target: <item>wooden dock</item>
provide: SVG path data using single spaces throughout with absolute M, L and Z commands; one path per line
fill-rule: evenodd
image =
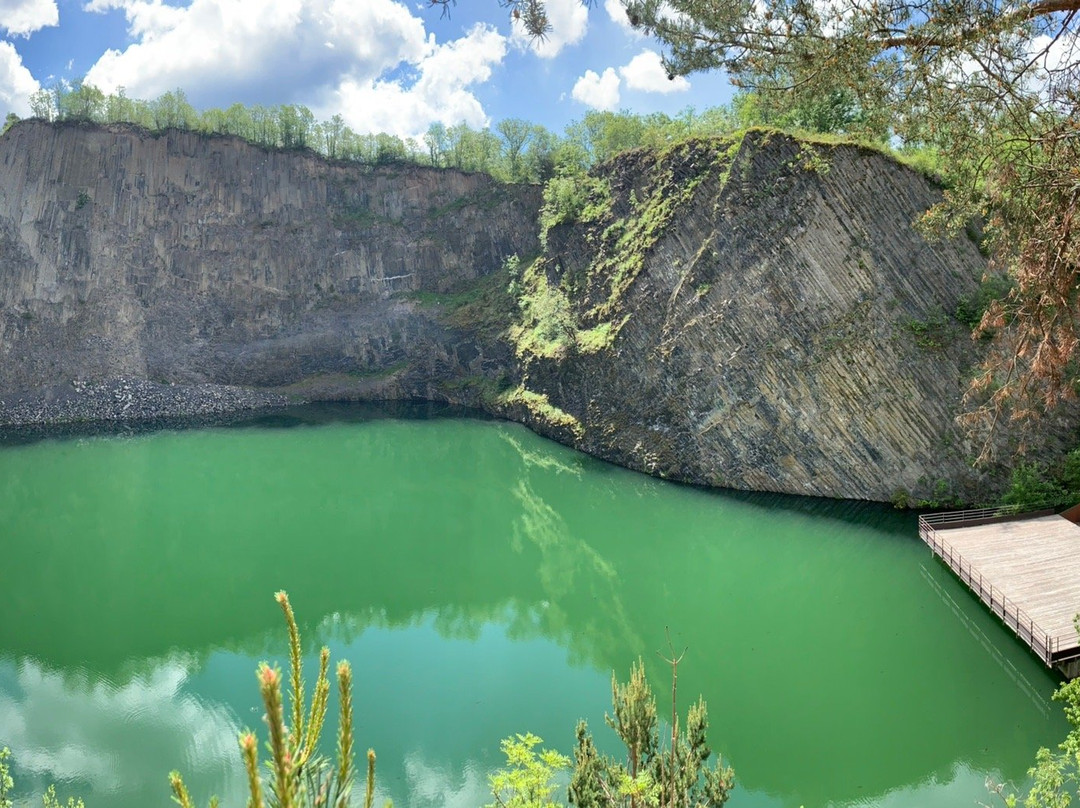
M 1049 666 L 1058 668 L 1071 678 L 1080 674 L 1080 641 L 1073 621 L 1080 612 L 1080 526 L 1062 516 L 1046 512 L 1022 515 L 1003 515 L 999 508 L 928 515 L 919 518 L 920 537 L 994 613 Z

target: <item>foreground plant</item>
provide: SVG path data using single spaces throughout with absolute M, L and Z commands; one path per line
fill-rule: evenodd
M 495 800 L 484 808 L 560 808 L 559 804 L 550 799 L 556 788 L 556 775 L 570 766 L 570 759 L 552 750 L 542 749 L 538 752 L 534 750 L 543 740 L 528 732 L 504 739 L 499 746 L 507 759 L 507 767 L 489 776 L 490 787 Z
M 722 808 L 734 786 L 734 772 L 718 758 L 714 766 L 708 763 L 713 753 L 706 742 L 707 710 L 702 698 L 689 709 L 685 732 L 681 732 L 676 704 L 678 656 L 667 660 L 672 670 L 672 703 L 670 739 L 666 749 L 660 738 L 656 700 L 647 681 L 642 660 L 632 666 L 630 681 L 624 684 L 612 678 L 613 716 L 605 716 L 608 723 L 627 747 L 626 763 L 599 755 L 585 721 L 579 722 L 576 732 L 577 742 L 568 793 L 569 804 L 578 808 Z M 495 801 L 485 808 L 562 808 L 551 799 L 557 774 L 569 765 L 570 760 L 551 750 L 533 751 L 542 741 L 531 733 L 505 739 L 502 746 L 508 766 L 489 777 Z
M 1064 703 L 1064 711 L 1071 728 L 1065 739 L 1059 744 L 1056 752 L 1044 747 L 1037 751 L 1035 765 L 1028 770 L 1032 785 L 1025 797 L 1009 792 L 1007 784 L 987 781 L 988 788 L 1006 808 L 1015 808 L 1022 805 L 1026 808 L 1066 808 L 1075 803 L 1080 805 L 1080 678 L 1076 678 L 1061 685 L 1054 694 L 1053 699 Z M 1073 619 L 1076 630 L 1080 633 L 1080 614 Z
M 6 746 L 0 749 L 0 808 L 13 808 L 13 802 L 10 796 L 14 788 L 14 783 L 10 773 L 8 762 L 10 751 Z M 69 797 L 66 803 L 61 803 L 55 792 L 55 786 L 50 784 L 42 798 L 43 808 L 84 808 L 84 804 L 81 798 Z
M 8 796 L 13 788 L 14 783 L 9 771 L 7 760 L 10 755 L 10 751 L 6 746 L 0 749 L 0 808 L 11 808 L 12 802 Z
M 628 753 L 626 764 L 599 755 L 584 720 L 578 724 L 574 772 L 569 789 L 570 803 L 578 808 L 720 808 L 727 800 L 734 785 L 734 771 L 718 758 L 714 766 L 708 765 L 712 753 L 706 738 L 708 723 L 706 703 L 700 698 L 688 711 L 685 732 L 681 731 L 676 705 L 678 656 L 667 660 L 672 669 L 671 735 L 666 750 L 660 738 L 656 701 L 646 679 L 642 660 L 632 666 L 630 681 L 624 684 L 612 679 L 613 715 L 605 718 L 626 745 Z
M 287 594 L 280 590 L 275 597 L 283 612 L 289 633 L 290 667 L 290 725 L 285 724 L 281 670 L 264 662 L 258 667 L 257 678 L 266 711 L 264 718 L 269 730 L 268 750 L 270 755 L 265 774 L 260 773 L 256 735 L 249 730 L 241 734 L 239 743 L 248 779 L 249 793 L 248 808 L 345 808 L 349 805 L 354 776 L 352 694 L 352 671 L 348 661 L 339 662 L 336 670 L 340 701 L 339 726 L 336 757 L 332 760 L 319 754 L 318 747 L 325 719 L 330 686 L 327 676 L 329 665 L 329 648 L 321 648 L 319 670 L 309 707 L 306 702 L 299 632 Z M 183 808 L 195 808 L 180 773 L 173 770 L 169 777 L 175 801 Z M 371 808 L 374 796 L 375 752 L 369 748 L 364 808 Z M 215 796 L 210 802 L 211 808 L 216 808 L 218 801 Z

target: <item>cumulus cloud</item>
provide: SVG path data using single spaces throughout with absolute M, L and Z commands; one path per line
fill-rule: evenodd
M 26 36 L 42 28 L 59 25 L 59 14 L 56 0 L 0 0 L 0 29 L 6 30 L 9 34 Z
M 595 109 L 610 111 L 617 109 L 620 98 L 620 79 L 613 68 L 608 68 L 600 75 L 591 70 L 586 70 L 585 74 L 578 79 L 572 90 L 572 97 L 576 100 Z
M 616 69 L 608 67 L 601 75 L 589 69 L 575 83 L 571 94 L 574 99 L 592 108 L 611 111 L 617 108 L 621 95 L 620 91 L 624 80 L 627 89 L 645 92 L 665 94 L 690 90 L 690 82 L 683 77 L 669 79 L 659 54 L 646 48 L 627 64 Z
M 233 96 L 211 98 L 210 103 L 227 103 L 258 86 L 272 83 L 275 97 L 296 99 L 310 87 L 347 77 L 364 80 L 422 56 L 428 46 L 423 24 L 400 3 L 389 0 L 368 0 L 360 4 L 343 0 L 194 0 L 186 7 L 167 6 L 159 0 L 92 0 L 87 10 L 123 9 L 134 43 L 122 51 L 110 49 L 89 69 L 86 80 L 109 92 L 125 86 L 130 96 L 153 97 L 180 85 L 195 99 L 225 92 Z
M 542 58 L 554 58 L 567 46 L 576 44 L 584 38 L 588 25 L 588 7 L 579 0 L 546 0 L 546 9 L 551 28 L 545 37 L 533 39 L 525 30 L 523 24 L 519 19 L 512 22 L 512 41 L 521 48 L 528 48 Z
M 29 96 L 39 89 L 39 84 L 23 64 L 19 54 L 10 42 L 0 41 L 0 122 L 10 111 L 22 116 L 29 114 Z
M 669 93 L 685 91 L 690 88 L 690 83 L 685 77 L 679 76 L 669 80 L 667 72 L 663 65 L 661 57 L 657 52 L 645 49 L 631 60 L 627 65 L 619 68 L 619 72 L 629 88 L 646 92 Z
M 1029 46 L 1029 55 L 1035 67 L 1033 82 L 1049 91 L 1054 84 L 1059 88 L 1075 88 L 1080 80 L 1080 32 L 1064 32 L 1055 38 L 1044 34 L 1033 38 Z
M 469 90 L 470 85 L 485 82 L 491 75 L 493 66 L 501 62 L 506 52 L 506 39 L 489 26 L 477 25 L 462 38 L 443 45 L 429 44 L 427 52 L 413 63 L 419 77 L 407 88 L 400 81 L 369 79 L 364 81 L 347 78 L 335 91 L 332 106 L 339 110 L 351 128 L 359 132 L 384 132 L 404 137 L 418 137 L 435 121 L 450 125 L 463 122 L 475 128 L 487 127 L 489 120 L 479 101 Z
M 440 44 L 425 29 L 424 22 L 399 0 L 194 0 L 187 6 L 168 6 L 161 0 L 89 0 L 87 11 L 123 10 L 133 43 L 123 50 L 108 50 L 87 73 L 87 81 L 110 93 L 124 86 L 129 96 L 151 98 L 180 86 L 197 106 L 226 105 L 239 100 L 251 103 L 303 103 L 323 118 L 339 112 L 354 129 L 414 136 L 436 121 L 484 126 L 488 119 L 470 86 L 487 80 L 506 52 L 506 39 L 491 27 L 477 26 L 461 38 Z

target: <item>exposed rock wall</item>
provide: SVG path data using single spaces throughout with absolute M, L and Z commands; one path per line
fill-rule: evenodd
M 919 499 L 949 491 L 973 500 L 988 489 L 967 463 L 972 451 L 953 421 L 979 348 L 952 316 L 960 299 L 974 291 L 987 264 L 970 238 L 930 244 L 911 227 L 915 218 L 940 198 L 932 182 L 880 155 L 853 147 L 808 146 L 785 137 L 753 134 L 738 142 L 699 141 L 664 155 L 630 153 L 596 172 L 608 207 L 550 230 L 544 251 L 538 241 L 539 188 L 498 184 L 486 176 L 406 166 L 372 168 L 328 163 L 314 155 L 266 151 L 235 139 L 172 131 L 157 137 L 125 127 L 57 126 L 24 121 L 0 138 L 0 397 L 24 402 L 45 390 L 70 390 L 123 377 L 177 385 L 244 385 L 307 399 L 426 398 L 477 404 L 622 465 L 697 484 L 887 501 L 901 490 Z M 501 309 L 481 296 L 467 318 L 453 305 L 431 305 L 431 296 L 485 285 L 502 295 L 511 279 L 501 267 L 510 254 L 542 257 L 533 271 L 566 306 L 573 321 L 540 350 L 521 335 L 536 332 L 522 287 L 520 307 Z
M 786 137 L 757 133 L 734 145 L 705 142 L 659 160 L 652 154 L 628 154 L 604 170 L 613 194 L 611 215 L 549 234 L 548 279 L 552 287 L 575 275 L 593 303 L 606 295 L 607 278 L 594 277 L 606 232 L 629 233 L 622 217 L 649 215 L 649 188 L 674 171 L 683 185 L 698 182 L 648 251 L 636 280 L 605 316 L 621 329 L 609 348 L 589 354 L 571 345 L 556 357 L 524 354 L 527 387 L 578 421 L 579 445 L 593 453 L 654 474 L 707 485 L 888 501 L 895 497 L 986 496 L 986 480 L 969 467 L 975 453 L 954 421 L 980 349 L 953 315 L 961 298 L 974 292 L 987 265 L 971 238 L 929 243 L 911 226 L 918 215 L 940 199 L 939 191 L 922 176 L 878 154 L 854 147 L 808 146 Z M 533 419 L 540 430 L 560 431 L 534 413 Z M 593 325 L 587 306 L 578 307 L 585 325 Z
M 394 374 L 400 391 L 424 395 L 433 375 L 462 373 L 458 364 L 478 361 L 476 345 L 457 357 L 456 340 L 409 293 L 445 291 L 498 269 L 508 254 L 536 252 L 535 218 L 539 189 L 501 185 L 483 175 L 400 166 L 371 169 L 329 164 L 315 155 L 266 151 L 236 139 L 173 131 L 155 137 L 126 127 L 58 126 L 28 121 L 12 128 L 0 141 L 0 393 L 86 379 L 132 376 L 167 382 L 282 386 L 324 376 L 356 386 L 418 362 L 424 372 Z

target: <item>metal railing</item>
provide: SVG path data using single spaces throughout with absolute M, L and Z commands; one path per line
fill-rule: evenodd
M 946 542 L 941 537 L 935 527 L 944 524 L 953 525 L 957 520 L 930 521 L 935 517 L 947 517 L 953 514 L 946 513 L 919 517 L 919 532 L 922 539 L 931 549 L 933 554 L 940 558 L 995 614 L 1049 666 L 1054 665 L 1054 656 L 1060 648 L 1060 639 L 1049 634 L 1034 623 L 1033 619 L 988 580 Z M 979 511 L 952 512 L 958 514 L 1000 510 L 996 509 L 979 509 Z M 967 521 L 988 517 L 969 517 Z
M 953 526 L 957 524 L 988 519 L 1002 519 L 1016 515 L 1020 510 L 1018 504 L 992 507 L 935 513 L 920 516 L 920 525 L 924 523 L 934 527 L 944 527 Z

